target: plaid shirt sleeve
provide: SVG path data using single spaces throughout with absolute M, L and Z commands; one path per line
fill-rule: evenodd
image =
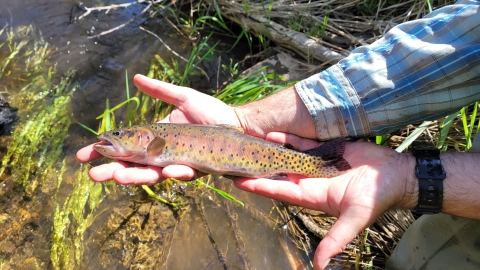
M 297 83 L 295 88 L 314 119 L 318 138 L 323 140 L 349 136 L 355 137 L 385 134 L 414 122 L 437 119 L 445 115 L 452 113 L 460 108 L 480 99 L 480 1 L 460 1 L 453 5 L 436 10 L 422 19 L 404 23 L 393 28 L 381 39 L 371 45 L 357 48 L 347 57 L 328 69 Z

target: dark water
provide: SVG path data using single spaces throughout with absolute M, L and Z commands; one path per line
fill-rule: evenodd
M 268 269 L 300 269 L 308 267 L 301 259 L 300 252 L 293 247 L 285 232 L 276 228 L 278 218 L 272 201 L 236 190 L 227 179 L 213 179 L 221 187 L 245 203 L 245 207 L 236 206 L 215 194 L 210 193 L 200 196 L 193 190 L 194 195 L 186 196 L 189 206 L 178 210 L 147 198 L 142 189 L 109 185 L 100 188 L 103 200 L 94 211 L 90 211 L 92 205 L 86 204 L 82 216 L 91 218 L 84 231 L 75 232 L 81 226 L 74 217 L 74 212 L 66 216 L 68 237 L 66 249 L 70 249 L 60 265 L 52 263 L 52 241 L 54 237 L 53 220 L 60 215 L 56 211 L 66 204 L 70 195 L 79 181 L 79 165 L 74 158 L 74 154 L 80 147 L 95 141 L 95 136 L 77 125 L 77 120 L 95 129 L 99 121 L 94 119 L 105 109 L 105 100 L 109 99 L 112 106 L 125 100 L 125 70 L 128 70 L 131 91 L 134 93 L 131 80 L 135 73 L 146 74 L 153 55 L 157 54 L 166 60 L 174 56 L 150 34 L 139 30 L 140 25 L 153 31 L 180 54 L 188 58 L 191 48 L 166 22 L 159 18 L 149 19 L 145 16 L 138 16 L 133 22 L 113 33 L 96 38 L 91 37 L 128 21 L 144 9 L 147 4 L 136 4 L 124 9 L 94 12 L 78 21 L 85 11 L 83 7 L 103 6 L 123 2 L 119 1 L 84 1 L 59 0 L 26 1 L 0 0 L 0 28 L 33 25 L 54 50 L 49 61 L 56 63 L 57 73 L 61 75 L 70 70 L 75 70 L 75 81 L 79 83 L 79 88 L 73 95 L 71 106 L 73 120 L 68 132 L 68 138 L 63 143 L 63 153 L 67 166 L 62 185 L 54 197 L 45 191 L 33 194 L 24 194 L 20 187 L 14 186 L 12 177 L 0 178 L 4 189 L 0 203 L 0 269 L 71 269 L 243 269 L 247 268 Z M 214 88 L 203 80 L 193 81 L 192 85 L 207 88 Z M 241 51 L 237 51 L 238 55 L 223 56 L 222 61 L 243 56 Z M 10 90 L 10 99 L 17 94 L 15 89 Z M 0 148 L 0 155 L 4 156 L 6 148 Z M 24 120 L 30 116 L 19 115 Z M 215 75 L 215 69 L 207 72 Z M 204 66 L 215 66 L 206 62 Z M 4 145 L 8 138 L 2 138 Z

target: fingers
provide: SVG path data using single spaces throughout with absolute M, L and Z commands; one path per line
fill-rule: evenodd
M 142 91 L 149 95 L 157 98 L 163 101 L 174 105 L 178 107 L 192 95 L 198 94 L 204 95 L 200 93 L 189 88 L 178 86 L 168 83 L 150 78 L 143 75 L 138 74 L 134 76 L 134 82 L 137 87 Z
M 266 135 L 266 140 L 267 140 L 283 144 L 290 144 L 296 149 L 300 151 L 304 151 L 307 150 L 312 149 L 320 145 L 321 144 L 317 141 L 300 137 L 298 136 L 286 133 L 278 132 L 271 132 Z
M 104 164 L 94 167 L 92 167 L 89 171 L 89 175 L 92 180 L 96 182 L 103 182 L 108 181 L 113 179 L 113 174 L 116 170 L 123 169 L 129 167 L 129 165 L 125 162 L 112 162 L 110 163 Z
M 181 165 L 174 165 L 163 168 L 152 166 L 140 166 L 136 167 L 131 163 L 119 161 L 109 163 L 90 168 L 89 175 L 92 180 L 96 182 L 103 182 L 113 180 L 119 184 L 150 185 L 163 181 L 166 178 L 173 178 L 181 180 L 189 180 L 197 177 L 197 172 L 189 167 Z
M 117 183 L 121 184 L 146 185 L 152 185 L 161 181 L 165 179 L 162 174 L 162 168 L 157 167 L 153 166 L 147 166 L 143 167 L 133 167 L 122 169 L 118 169 L 113 172 L 113 178 Z
M 355 236 L 363 230 L 369 225 L 369 218 L 362 218 L 358 216 L 349 216 L 346 214 L 342 214 L 327 234 L 320 243 L 315 252 L 314 265 L 315 269 L 325 269 L 331 258 L 342 252 Z
M 193 169 L 187 166 L 181 165 L 171 165 L 164 168 L 162 173 L 164 177 L 169 178 L 173 178 L 181 180 L 188 180 L 193 179 L 198 177 L 197 172 Z
M 93 160 L 101 158 L 102 157 L 104 157 L 96 151 L 93 147 L 96 144 L 91 144 L 79 150 L 76 154 L 76 158 L 79 162 L 83 163 L 92 161 Z
M 129 184 L 138 185 L 152 185 L 164 180 L 165 179 L 162 174 L 162 168 L 152 166 L 136 167 L 132 167 L 132 164 L 126 162 L 118 161 L 105 164 L 90 168 L 89 175 L 92 180 L 96 182 L 103 182 L 113 180 L 119 184 L 123 184 L 125 185 Z
M 275 180 L 269 179 L 261 179 L 244 178 L 238 177 L 234 179 L 234 185 L 238 188 L 242 190 L 258 194 L 265 197 L 316 210 L 328 211 L 323 203 L 326 199 L 328 186 L 330 185 L 331 181 L 323 181 L 326 179 L 302 179 L 294 175 L 289 175 L 290 181 Z

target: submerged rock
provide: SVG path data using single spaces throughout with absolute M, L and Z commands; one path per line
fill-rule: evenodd
M 15 108 L 10 107 L 10 105 L 6 102 L 5 101 L 2 95 L 0 95 L 0 136 L 5 134 L 9 134 L 12 130 L 14 126 L 18 119 L 17 113 L 17 109 Z

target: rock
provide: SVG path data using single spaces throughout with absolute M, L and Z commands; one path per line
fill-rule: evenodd
M 17 109 L 15 108 L 10 107 L 10 106 L 4 99 L 0 94 L 0 136 L 5 134 L 9 134 L 13 129 L 14 126 L 18 119 L 17 113 Z

